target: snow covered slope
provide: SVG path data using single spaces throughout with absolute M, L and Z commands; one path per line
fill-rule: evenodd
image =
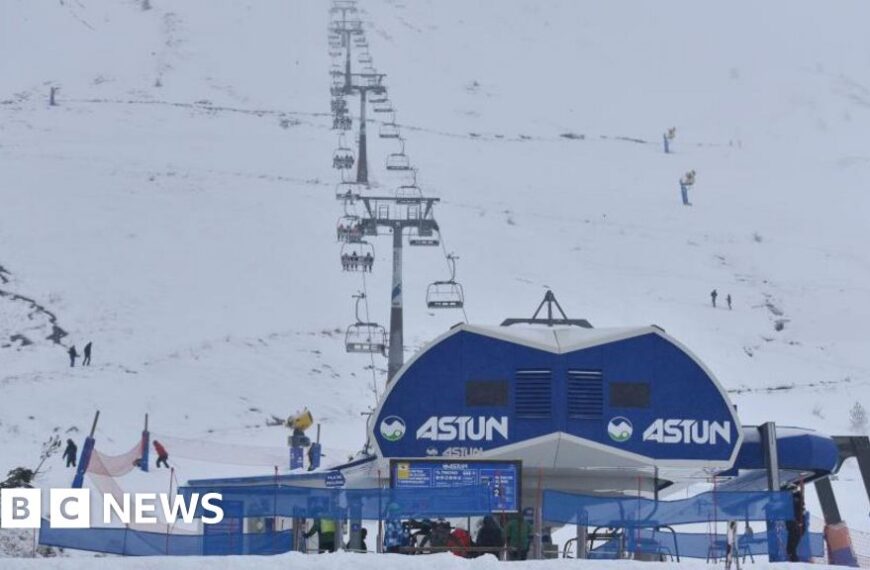
M 850 408 L 857 400 L 870 407 L 866 324 L 870 318 L 868 237 L 870 160 L 865 138 L 870 111 L 870 41 L 862 28 L 870 13 L 867 3 L 737 2 L 714 6 L 681 0 L 618 3 L 368 0 L 362 3 L 375 64 L 384 73 L 423 191 L 443 198 L 436 213 L 447 249 L 460 255 L 458 279 L 466 286 L 469 320 L 485 324 L 531 313 L 547 286 L 553 288 L 568 313 L 604 327 L 656 323 L 697 352 L 730 390 L 745 423 L 767 420 L 848 434 Z M 329 166 L 336 141 L 328 111 L 327 4 L 279 0 L 152 2 L 148 11 L 137 1 L 78 0 L 59 3 L 7 0 L 0 7 L 0 292 L 0 383 L 0 472 L 35 461 L 39 442 L 53 432 L 81 438 L 96 408 L 103 413 L 97 437 L 103 451 L 121 453 L 136 441 L 145 412 L 156 432 L 222 442 L 281 447 L 287 432 L 265 423 L 308 405 L 322 424 L 330 462 L 360 448 L 373 381 L 382 385 L 385 362 L 344 354 L 341 332 L 354 316 L 351 295 L 364 287 L 358 275 L 341 275 L 334 229 L 340 210 L 332 195 L 337 176 Z M 406 343 L 409 353 L 462 318 L 461 313 L 426 311 L 425 284 L 448 276 L 440 248 L 407 248 L 405 260 Z M 366 277 L 372 319 L 388 321 L 390 242 L 379 240 L 374 273 Z M 397 184 L 382 163 L 396 145 L 370 136 L 372 179 L 386 192 Z M 243 472 L 237 468 L 175 460 L 181 478 Z M 65 346 L 94 341 L 94 366 L 67 368 Z M 680 205 L 677 179 L 690 168 L 699 172 L 690 208 Z M 844 508 L 853 526 L 869 527 L 862 497 Z M 708 294 L 714 288 L 734 298 L 734 310 L 710 308 Z M 55 459 L 42 483 L 64 483 L 70 476 Z M 675 154 L 663 155 L 660 136 L 676 125 Z M 858 494 L 853 467 L 847 466 L 838 487 Z M 50 86 L 59 87 L 57 107 L 46 104 Z

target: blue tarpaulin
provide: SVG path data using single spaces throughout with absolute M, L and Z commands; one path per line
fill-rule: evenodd
M 620 528 L 649 527 L 734 520 L 745 521 L 787 520 L 793 517 L 792 495 L 786 492 L 709 492 L 685 499 L 666 501 L 626 497 L 609 497 L 591 496 L 552 491 L 545 491 L 543 495 L 543 519 L 548 522 Z
M 197 556 L 208 554 L 270 555 L 292 551 L 292 531 L 284 531 L 272 533 L 240 534 L 230 533 L 219 535 L 208 535 L 170 534 L 122 528 L 52 529 L 44 519 L 38 540 L 41 545 L 131 556 L 148 556 L 161 555 L 184 556 Z M 203 548 L 207 541 L 209 548 Z

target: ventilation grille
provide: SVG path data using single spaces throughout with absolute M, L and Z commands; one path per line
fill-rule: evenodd
M 551 384 L 552 374 L 550 370 L 542 369 L 518 370 L 516 374 L 515 394 L 516 416 L 522 418 L 546 418 L 551 416 Z
M 567 378 L 567 410 L 569 418 L 578 419 L 601 419 L 603 415 L 604 396 L 603 385 L 603 376 L 601 371 L 575 370 L 569 370 Z

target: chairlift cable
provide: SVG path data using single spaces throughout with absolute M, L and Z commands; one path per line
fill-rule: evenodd
M 379 395 L 378 393 L 377 376 L 375 365 L 374 353 L 369 353 L 372 375 L 372 388 L 375 398 L 375 406 L 377 406 Z M 362 275 L 363 288 L 365 309 L 366 313 L 366 321 L 370 322 L 367 287 L 365 272 L 363 272 Z

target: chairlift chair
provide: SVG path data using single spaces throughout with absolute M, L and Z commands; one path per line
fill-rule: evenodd
M 356 300 L 355 310 L 356 322 L 348 327 L 346 331 L 345 340 L 346 352 L 354 353 L 386 354 L 387 342 L 387 338 L 386 331 L 383 326 L 373 322 L 365 322 L 360 319 L 359 314 L 359 304 L 365 297 L 365 293 L 359 293 L 353 296 Z
M 409 157 L 402 152 L 397 153 L 392 153 L 386 157 L 386 169 L 390 171 L 407 171 L 411 169 L 410 164 Z
M 460 308 L 464 307 L 464 291 L 462 285 L 455 280 L 456 266 L 455 262 L 458 258 L 452 254 L 448 254 L 447 261 L 450 266 L 451 274 L 450 279 L 445 281 L 436 281 L 430 284 L 427 288 L 426 299 L 427 307 L 431 309 L 437 309 Z
M 382 93 L 374 94 L 368 101 L 374 105 L 379 105 L 389 101 L 385 88 Z
M 432 247 L 440 245 L 440 238 L 436 229 L 435 231 L 425 228 L 421 225 L 415 228 L 411 228 L 409 235 L 409 245 L 419 247 Z
M 332 128 L 334 129 L 346 131 L 350 130 L 352 127 L 352 120 L 350 116 L 346 114 L 336 114 L 333 119 L 333 124 Z
M 345 215 L 338 219 L 336 227 L 338 241 L 350 243 L 358 243 L 362 241 L 363 233 L 360 216 L 354 215 Z
M 336 97 L 345 94 L 344 84 L 340 85 L 333 84 L 330 89 L 330 92 L 331 96 Z
M 368 65 L 372 64 L 373 60 L 373 59 L 369 52 L 365 52 L 361 53 L 358 58 L 358 60 L 361 64 Z
M 340 253 L 340 259 L 343 271 L 354 272 L 372 272 L 374 261 L 374 246 L 370 243 L 361 239 L 359 241 L 353 242 L 343 242 Z
M 395 139 L 400 138 L 399 127 L 395 120 L 395 114 L 394 112 L 392 119 L 388 121 L 381 123 L 379 131 L 379 137 L 387 139 L 391 138 Z
M 343 97 L 339 96 L 331 99 L 331 111 L 335 113 L 342 114 L 347 113 L 347 100 Z
M 418 204 L 422 202 L 423 197 L 421 189 L 414 183 L 411 184 L 399 186 L 395 193 L 396 204 Z
M 382 102 L 375 103 L 373 99 L 373 111 L 376 113 L 394 113 L 395 111 L 392 105 L 390 100 L 385 98 Z
M 365 185 L 351 180 L 343 180 L 336 185 L 335 190 L 336 199 L 343 201 L 346 203 L 351 203 L 359 199 L 363 190 L 365 189 Z
M 333 168 L 340 170 L 350 169 L 353 167 L 355 159 L 352 149 L 345 144 L 343 132 L 339 137 L 339 145 L 333 154 Z

